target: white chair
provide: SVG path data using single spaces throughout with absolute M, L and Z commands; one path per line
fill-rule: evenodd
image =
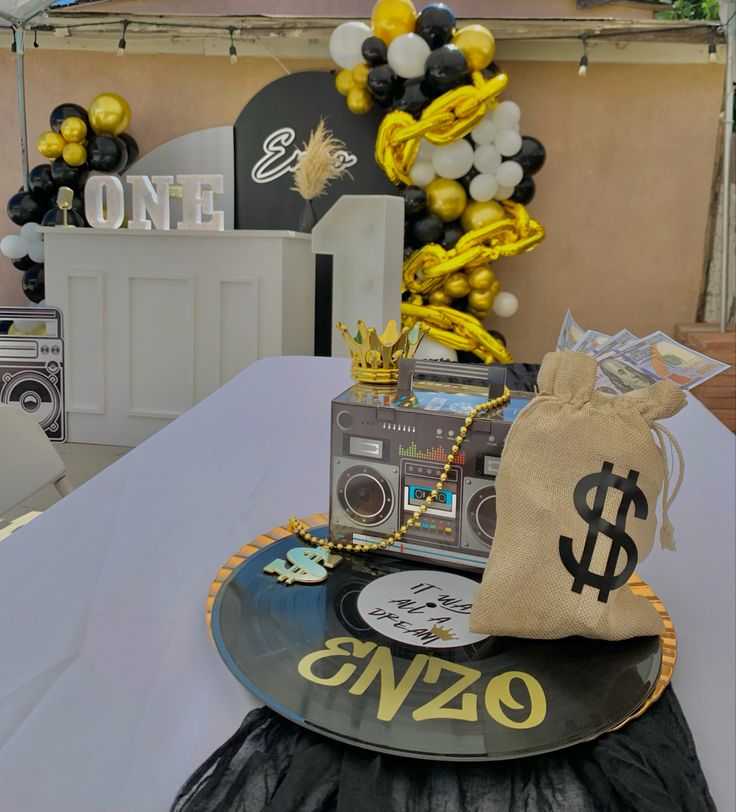
M 0 516 L 47 485 L 53 484 L 62 497 L 71 492 L 72 487 L 65 475 L 65 464 L 39 425 L 31 416 L 16 408 L 0 403 Z

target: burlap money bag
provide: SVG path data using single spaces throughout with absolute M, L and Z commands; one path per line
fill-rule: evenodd
M 661 542 L 664 548 L 675 549 L 667 511 L 681 483 L 683 468 L 679 447 L 671 434 L 653 421 L 675 414 L 686 404 L 684 392 L 667 380 L 615 398 L 594 391 L 596 361 L 582 353 L 562 352 L 546 355 L 538 377 L 539 395 L 520 413 L 508 434 L 496 483 L 497 526 L 483 580 L 475 594 L 470 626 L 472 632 L 545 639 L 576 635 L 611 640 L 658 634 L 663 630 L 662 620 L 647 598 L 635 596 L 626 584 L 635 567 L 651 550 L 656 531 L 656 503 L 664 484 Z M 680 474 L 671 498 L 667 494 L 670 472 L 665 437 L 669 438 L 679 461 Z

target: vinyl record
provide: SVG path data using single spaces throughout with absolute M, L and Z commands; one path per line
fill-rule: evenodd
M 382 554 L 348 554 L 330 571 L 321 568 L 318 549 L 304 544 L 295 536 L 278 531 L 258 539 L 231 558 L 213 585 L 208 610 L 212 639 L 231 672 L 264 703 L 301 726 L 350 744 L 390 754 L 440 760 L 481 761 L 536 755 L 595 738 L 637 715 L 662 692 L 674 664 L 674 633 L 669 622 L 667 635 L 612 642 L 576 638 L 548 641 L 485 637 L 468 632 L 469 605 L 480 575 L 452 572 Z M 326 577 L 321 583 L 280 583 L 278 572 L 313 577 L 321 572 Z M 316 535 L 325 535 L 326 527 L 310 530 Z

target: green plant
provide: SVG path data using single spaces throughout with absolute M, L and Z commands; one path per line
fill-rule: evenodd
M 718 0 L 673 0 L 671 9 L 656 12 L 655 16 L 660 19 L 690 19 L 719 20 Z

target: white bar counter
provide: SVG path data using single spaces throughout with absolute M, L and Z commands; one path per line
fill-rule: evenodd
M 65 331 L 66 403 L 69 441 L 135 446 L 258 359 L 278 355 L 312 355 L 314 343 L 314 300 L 315 272 L 310 235 L 287 231 L 148 231 L 47 228 L 44 232 L 46 302 L 63 310 Z

